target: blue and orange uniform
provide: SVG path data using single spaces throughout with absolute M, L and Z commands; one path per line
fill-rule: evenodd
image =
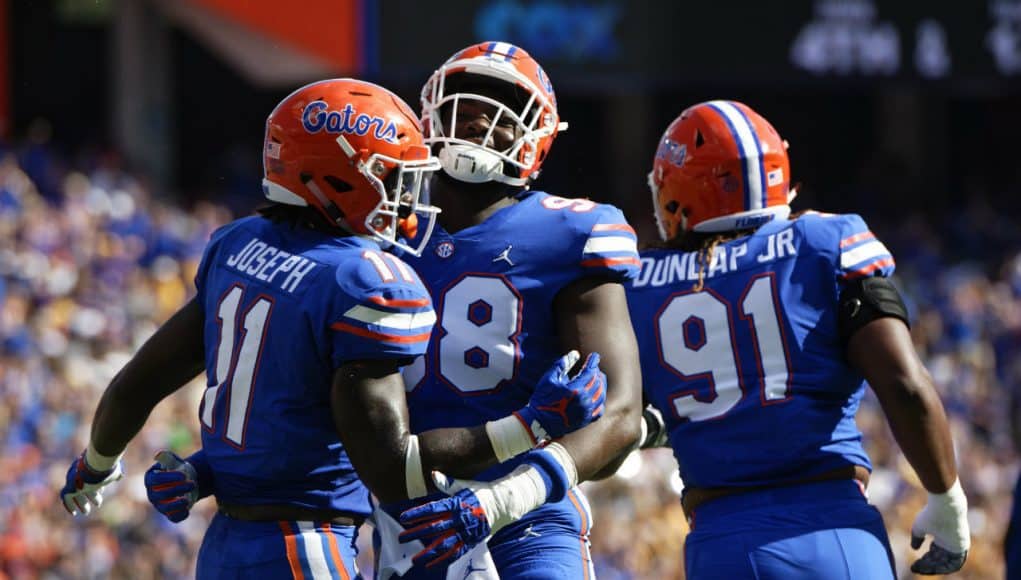
M 356 473 L 341 442 L 331 414 L 330 394 L 333 371 L 347 361 L 362 359 L 411 359 L 424 353 L 435 318 L 427 292 L 415 272 L 401 260 L 380 250 L 377 243 L 357 236 L 339 237 L 313 230 L 279 225 L 259 216 L 236 221 L 214 233 L 196 275 L 196 289 L 204 312 L 207 385 L 199 412 L 202 429 L 202 447 L 212 470 L 216 500 L 221 507 L 205 537 L 198 561 L 198 577 L 253 574 L 257 577 L 353 578 L 359 575 L 354 562 L 356 525 L 371 512 L 370 494 Z M 348 525 L 337 525 L 335 518 L 303 521 L 244 521 L 229 514 L 276 505 L 347 518 Z
M 880 513 L 868 503 L 860 484 L 852 478 L 830 479 L 829 474 L 872 469 L 854 418 L 865 390 L 863 376 L 848 365 L 838 327 L 838 297 L 845 282 L 865 276 L 891 276 L 895 260 L 859 216 L 811 213 L 794 220 L 774 219 L 745 236 L 717 243 L 710 259 L 700 260 L 699 253 L 664 248 L 642 252 L 642 272 L 627 291 L 640 348 L 645 395 L 662 412 L 685 488 L 685 499 L 699 490 L 725 490 L 688 513 L 693 527 L 684 544 L 689 577 L 746 578 L 768 571 L 767 577 L 793 577 L 800 565 L 823 558 L 832 563 L 833 578 L 892 578 L 890 549 Z M 734 551 L 733 542 L 745 544 L 746 560 L 720 557 Z M 866 554 L 868 558 L 845 558 L 845 554 Z
M 567 199 L 536 191 L 524 191 L 517 202 L 496 212 L 482 223 L 451 234 L 438 226 L 421 258 L 409 258 L 432 294 L 438 319 L 427 354 L 404 371 L 411 422 L 414 433 L 442 427 L 469 427 L 505 417 L 526 405 L 538 379 L 563 354 L 556 327 L 553 303 L 559 291 L 578 279 L 595 276 L 624 281 L 637 274 L 636 236 L 618 209 L 582 199 Z M 588 538 L 593 522 L 587 500 L 576 487 L 561 501 L 544 505 L 497 532 L 487 544 L 501 577 L 534 577 L 541 569 L 543 577 L 593 578 Z M 521 455 L 481 473 L 473 479 L 489 482 L 512 471 L 520 462 Z M 412 568 L 403 578 L 445 578 L 446 569 Z M 404 510 L 443 496 L 433 495 L 410 502 L 382 507 L 395 518 Z M 418 550 L 390 537 L 387 547 L 413 554 Z

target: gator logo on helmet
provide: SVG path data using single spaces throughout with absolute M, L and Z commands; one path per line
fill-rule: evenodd
M 398 131 L 395 123 L 380 117 L 357 112 L 351 104 L 346 104 L 341 111 L 329 110 L 326 102 L 318 100 L 305 105 L 302 115 L 302 123 L 305 130 L 312 134 L 324 130 L 330 133 L 343 133 L 364 136 L 370 133 L 377 139 L 396 144 Z
M 657 150 L 655 157 L 661 159 L 678 167 L 682 167 L 686 159 L 687 147 L 685 143 L 678 143 L 668 138 L 664 138 Z

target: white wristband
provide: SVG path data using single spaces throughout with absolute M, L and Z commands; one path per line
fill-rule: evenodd
M 499 462 L 503 462 L 522 453 L 529 451 L 534 448 L 533 437 L 529 431 L 515 415 L 511 414 L 498 420 L 487 422 L 485 428 L 496 457 Z
M 92 469 L 98 472 L 104 472 L 113 469 L 123 456 L 124 452 L 111 456 L 102 455 L 96 450 L 91 440 L 86 448 L 85 457 L 86 464 Z
M 418 438 L 417 435 L 410 435 L 406 449 L 405 464 L 405 474 L 407 497 L 411 499 L 427 495 L 428 491 L 422 469 Z

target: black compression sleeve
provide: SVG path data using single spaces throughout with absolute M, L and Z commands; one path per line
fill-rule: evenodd
M 840 293 L 838 315 L 838 326 L 841 339 L 845 345 L 852 335 L 863 326 L 874 320 L 884 317 L 895 317 L 909 325 L 907 309 L 897 289 L 886 277 L 866 277 L 847 282 Z

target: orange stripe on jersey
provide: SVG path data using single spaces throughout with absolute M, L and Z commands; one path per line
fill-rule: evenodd
M 421 307 L 428 306 L 430 303 L 429 299 L 425 298 L 419 299 L 388 299 L 378 295 L 369 296 L 369 301 L 382 306 L 387 307 L 399 308 L 408 307 Z
M 863 268 L 846 273 L 843 277 L 846 279 L 853 279 L 866 276 L 879 269 L 889 266 L 893 266 L 895 263 L 893 258 L 887 258 L 871 264 Z
M 363 328 L 354 326 L 341 322 L 336 322 L 331 325 L 332 329 L 345 332 L 379 341 L 399 343 L 403 344 L 408 343 L 416 343 L 428 341 L 432 332 L 427 332 L 415 335 L 411 335 L 405 336 L 374 332 Z
M 327 522 L 323 524 L 324 528 L 324 533 L 328 536 L 329 552 L 334 564 L 340 575 L 341 580 L 350 580 L 350 576 L 347 571 L 340 553 L 336 538 L 331 529 L 330 523 Z
M 304 576 L 298 554 L 297 541 L 289 523 L 285 521 L 279 521 L 278 524 L 282 531 L 284 536 L 287 557 L 291 570 L 294 579 L 299 580 L 304 580 Z
M 640 261 L 634 257 L 624 257 L 622 258 L 606 258 L 585 260 L 581 262 L 581 266 L 586 267 L 613 266 L 618 265 L 639 265 Z
M 586 513 L 579 500 L 576 496 L 573 490 L 568 490 L 567 495 L 573 505 L 578 512 L 581 519 L 581 537 L 579 538 L 582 561 L 586 560 L 585 556 L 587 551 L 585 536 L 589 533 L 589 526 Z M 589 580 L 589 565 L 583 565 L 584 571 L 584 580 Z
M 844 239 L 840 243 L 840 247 L 843 248 L 851 245 L 866 239 L 870 239 L 874 238 L 874 234 L 870 231 L 867 231 L 856 234 Z
M 596 224 L 593 228 L 592 232 L 617 231 L 622 231 L 627 232 L 633 235 L 636 235 L 634 230 L 629 225 L 625 224 Z
M 586 512 L 581 504 L 580 499 L 578 498 L 573 490 L 568 490 L 567 495 L 573 505 L 578 512 L 581 520 L 581 532 L 584 536 L 590 532 Z

